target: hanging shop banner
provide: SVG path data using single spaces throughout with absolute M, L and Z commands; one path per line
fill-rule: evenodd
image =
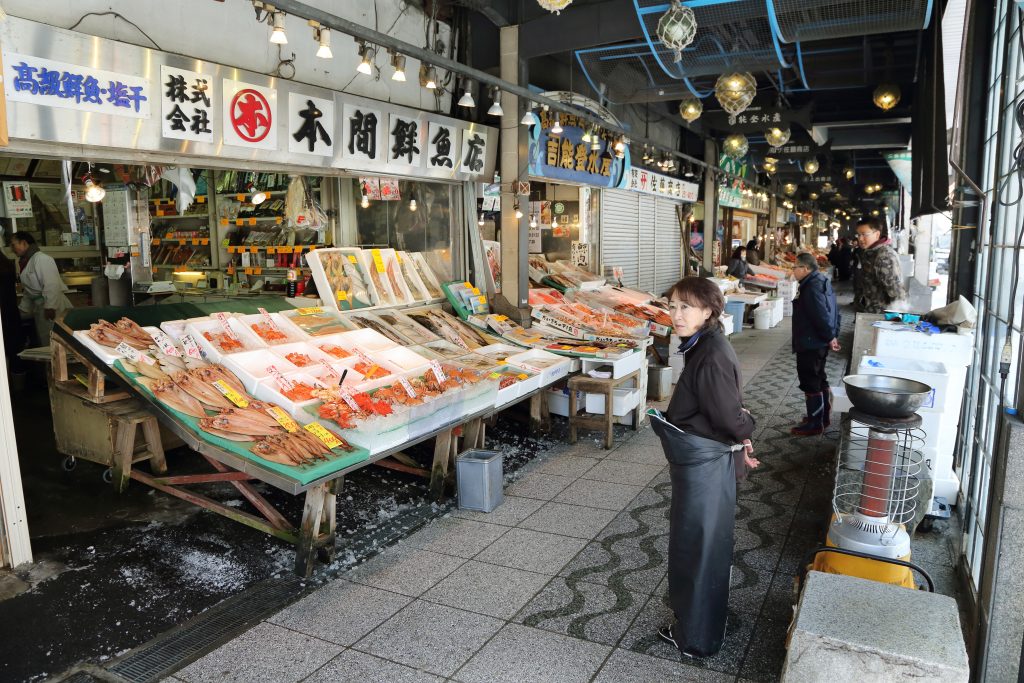
M 626 189 L 647 194 L 651 194 L 692 203 L 696 201 L 698 196 L 698 184 L 677 178 L 656 173 L 643 169 L 632 167 L 629 171 Z
M 723 153 L 719 158 L 719 167 L 728 173 L 745 179 L 752 171 L 749 164 L 747 163 L 748 157 L 744 156 L 743 158 L 737 159 Z
M 161 82 L 161 118 L 162 136 L 166 138 L 207 142 L 213 142 L 216 124 L 213 112 L 214 93 L 212 76 L 188 70 L 175 68 L 165 64 L 160 66 Z
M 151 163 L 180 163 L 190 157 L 229 168 L 241 161 L 316 169 L 342 169 L 369 176 L 423 177 L 451 181 L 478 181 L 494 173 L 498 138 L 497 129 L 420 110 L 354 96 L 314 86 L 82 34 L 11 16 L 0 25 L 11 144 L 7 151 L 31 154 L 38 142 L 54 143 L 53 153 L 79 157 L 91 147 L 125 150 L 125 161 L 144 156 Z M 124 116 L 139 120 L 126 126 Z
M 794 123 L 810 133 L 811 128 L 811 105 L 797 109 L 787 109 L 780 107 L 749 107 L 741 114 L 736 114 L 736 123 L 729 123 L 729 113 L 722 111 L 712 111 L 704 112 L 701 119 L 707 127 L 732 133 L 764 133 L 770 128 L 788 128 L 792 131 Z
M 606 132 L 598 131 L 596 143 L 589 139 L 585 143 L 582 138 L 587 132 L 587 122 L 574 116 L 562 114 L 557 120 L 551 111 L 541 111 L 538 115 L 540 125 L 531 126 L 529 148 L 529 173 L 533 176 L 606 188 L 624 188 L 628 182 L 629 150 L 627 144 L 622 158 L 618 158 L 614 152 L 614 137 Z M 553 133 L 551 129 L 557 123 L 561 126 L 561 133 Z
M 150 103 L 154 96 L 151 81 L 147 78 L 70 63 L 5 50 L 3 56 L 7 101 L 28 103 L 48 107 L 55 107 L 127 117 L 150 118 Z
M 885 157 L 894 174 L 907 192 L 912 194 L 912 151 L 900 151 L 902 152 L 886 153 Z

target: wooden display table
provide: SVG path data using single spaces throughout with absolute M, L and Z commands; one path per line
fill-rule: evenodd
M 577 443 L 577 431 L 579 426 L 605 431 L 605 449 L 611 449 L 614 441 L 613 426 L 615 422 L 614 410 L 614 389 L 622 388 L 624 384 L 632 382 L 632 389 L 640 390 L 640 371 L 635 371 L 616 379 L 610 378 L 596 378 L 585 375 L 574 376 L 568 379 L 569 399 L 569 443 Z M 578 392 L 604 394 L 605 404 L 604 414 L 586 415 L 578 415 Z M 629 412 L 633 413 L 632 428 L 637 431 L 640 421 L 640 412 L 644 402 L 642 396 L 639 404 Z

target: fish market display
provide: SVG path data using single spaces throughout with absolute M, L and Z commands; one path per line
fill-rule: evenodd
M 430 268 L 421 254 L 410 254 L 408 260 L 416 270 L 421 281 L 431 298 L 442 298 L 444 295 L 439 283 Z
M 318 250 L 314 253 L 324 271 L 328 283 L 338 303 L 339 308 L 350 310 L 353 308 L 366 307 L 376 304 L 375 295 L 371 291 L 366 274 L 360 265 L 355 255 L 341 251 Z
M 325 353 L 335 358 L 340 359 L 351 357 L 352 355 L 349 351 L 337 345 L 329 343 L 319 344 L 318 348 Z
M 316 313 L 300 313 L 292 315 L 284 314 L 289 320 L 307 334 L 311 336 L 321 336 L 349 331 L 351 327 L 342 322 L 336 313 L 324 312 Z
M 354 364 L 353 369 L 361 374 L 367 380 L 378 379 L 392 374 L 389 370 L 375 363 L 363 361 L 359 361 Z
M 299 352 L 290 352 L 285 355 L 286 359 L 298 367 L 308 367 L 317 363 L 307 354 Z
M 289 337 L 273 324 L 269 322 L 259 322 L 249 325 L 254 333 L 268 343 L 278 343 L 284 341 L 288 341 Z
M 300 381 L 294 383 L 288 388 L 282 388 L 280 393 L 287 398 L 295 402 L 302 402 L 314 399 L 314 387 Z
M 441 338 L 469 350 L 474 350 L 497 342 L 498 340 L 480 331 L 452 316 L 440 309 L 418 309 L 405 312 L 409 317 Z
M 245 350 L 246 346 L 242 341 L 232 336 L 225 332 L 218 332 L 204 331 L 203 337 L 221 351 L 227 353 Z
M 425 344 L 433 341 L 437 341 L 439 337 L 407 316 L 399 312 L 382 312 L 376 314 L 381 321 L 394 329 L 408 341 L 400 343 Z
M 402 335 L 389 326 L 384 324 L 378 317 L 371 313 L 358 313 L 351 316 L 352 318 L 360 327 L 372 329 L 391 341 L 397 344 L 402 345 L 410 343 Z
M 88 336 L 99 344 L 112 348 L 117 347 L 120 343 L 125 343 L 138 350 L 144 350 L 150 347 L 153 343 L 152 337 L 133 321 L 123 316 L 116 324 L 102 319 L 90 326 Z

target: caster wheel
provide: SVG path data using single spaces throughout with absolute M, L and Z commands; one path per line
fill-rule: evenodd
M 109 484 L 113 481 L 113 476 L 112 469 L 108 468 L 102 473 L 102 479 L 105 483 Z
M 924 518 L 917 527 L 917 531 L 924 533 L 928 533 L 932 531 L 933 525 L 933 520 L 930 518 Z
M 68 456 L 61 462 L 61 466 L 63 470 L 69 472 L 75 469 L 77 463 L 76 459 L 72 456 Z

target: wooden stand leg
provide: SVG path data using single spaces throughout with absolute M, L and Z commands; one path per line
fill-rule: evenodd
M 577 401 L 577 393 L 574 389 L 570 387 L 569 398 L 569 406 L 568 410 L 569 416 L 569 443 L 574 445 L 577 441 L 577 428 L 575 418 L 578 410 Z
M 67 354 L 67 350 L 64 344 L 58 341 L 54 341 L 51 345 L 52 363 L 52 371 L 55 382 L 64 382 L 69 380 Z
M 429 488 L 430 494 L 435 500 L 441 500 L 444 495 L 444 486 L 449 467 L 453 439 L 452 430 L 446 430 L 435 437 L 435 447 Z
M 327 492 L 327 484 L 322 484 L 307 490 L 296 552 L 295 571 L 299 576 L 308 577 L 312 574 L 316 549 L 316 541 L 319 534 Z
M 535 434 L 540 433 L 545 434 L 551 431 L 551 421 L 549 408 L 547 390 L 542 390 L 531 397 L 529 405 L 530 409 L 530 427 L 531 433 Z
M 167 474 L 167 464 L 160 433 L 159 424 L 155 418 L 149 418 L 142 423 L 143 435 L 147 445 L 148 450 L 151 455 L 150 460 L 150 469 L 156 476 L 161 476 Z
M 134 454 L 137 428 L 137 423 L 123 421 L 117 426 L 115 449 L 112 465 L 112 484 L 116 492 L 121 493 L 126 490 L 131 474 L 132 463 Z
M 336 551 L 336 511 L 337 491 L 340 486 L 339 479 L 328 483 L 323 505 L 323 515 L 320 526 L 321 545 L 318 550 L 318 558 L 327 565 L 334 561 Z
M 613 429 L 614 423 L 614 390 L 610 384 L 605 393 L 605 412 L 604 416 L 605 426 L 605 438 L 604 449 L 609 450 L 612 448 L 614 439 Z

